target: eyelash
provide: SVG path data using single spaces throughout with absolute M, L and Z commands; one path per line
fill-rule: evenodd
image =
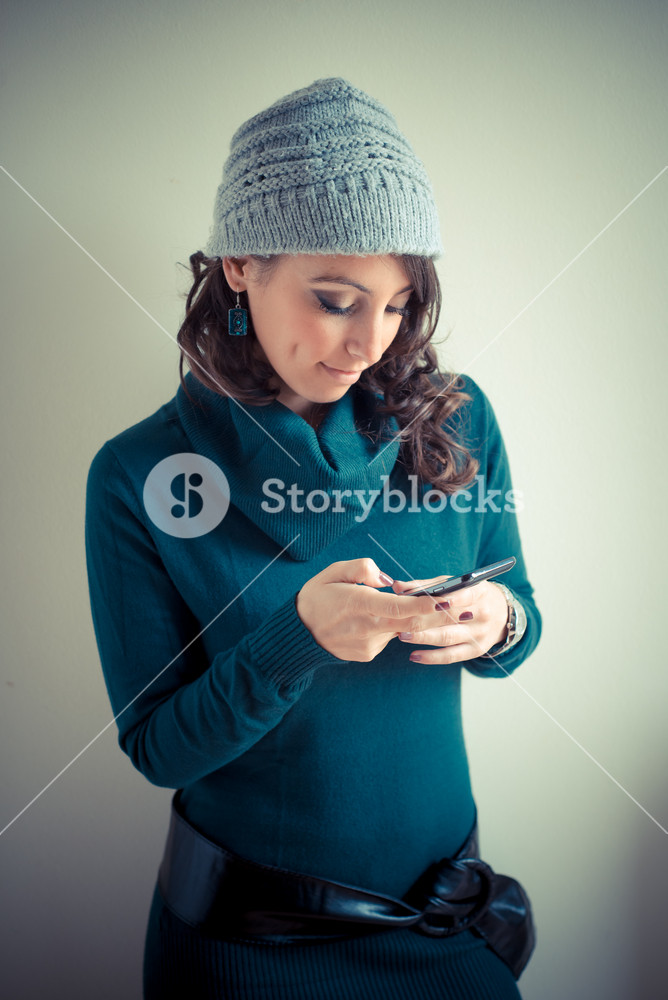
M 352 306 L 342 308 L 334 306 L 318 295 L 319 303 L 319 308 L 327 313 L 332 315 L 343 316 L 350 314 L 352 310 Z M 388 307 L 387 311 L 405 318 L 409 316 L 409 311 L 407 307 L 402 308 Z

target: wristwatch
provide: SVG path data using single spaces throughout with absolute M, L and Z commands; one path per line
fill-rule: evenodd
M 495 581 L 489 581 L 503 591 L 508 605 L 507 635 L 505 640 L 490 648 L 481 658 L 492 658 L 504 653 L 520 642 L 526 630 L 527 624 L 526 613 L 520 601 L 505 585 Z

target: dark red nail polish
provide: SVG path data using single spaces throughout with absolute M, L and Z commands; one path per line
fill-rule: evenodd
M 446 610 L 450 607 L 450 603 L 448 601 L 444 601 L 436 604 L 436 610 Z
M 422 655 L 421 653 L 417 653 L 413 652 L 415 653 L 411 653 L 409 659 L 414 662 L 421 662 L 422 660 Z
M 473 618 L 473 613 L 469 611 L 466 611 L 461 614 L 460 613 L 459 619 L 460 621 L 469 620 Z

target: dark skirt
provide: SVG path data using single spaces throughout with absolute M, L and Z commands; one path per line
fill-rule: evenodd
M 272 944 L 232 942 L 205 937 L 175 916 L 166 906 L 156 886 L 149 917 L 144 958 L 144 1000 L 167 1000 L 179 997 L 189 1000 L 440 1000 L 518 1000 L 520 994 L 510 969 L 472 931 L 465 931 L 448 938 L 430 938 L 409 929 L 385 931 L 340 940 L 303 944 Z

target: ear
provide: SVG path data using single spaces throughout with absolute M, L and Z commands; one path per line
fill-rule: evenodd
M 248 274 L 250 270 L 250 257 L 222 257 L 222 265 L 225 276 L 229 286 L 235 291 L 241 292 L 247 290 Z

